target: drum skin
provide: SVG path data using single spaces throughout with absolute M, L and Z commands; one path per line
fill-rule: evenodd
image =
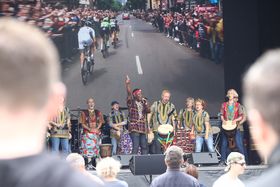
M 174 135 L 174 129 L 172 125 L 168 124 L 162 124 L 164 125 L 160 125 L 158 128 L 158 133 L 159 137 L 163 139 L 167 139 L 169 134 L 169 139 L 173 137 Z

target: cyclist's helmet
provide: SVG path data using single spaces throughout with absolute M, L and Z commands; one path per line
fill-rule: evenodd
M 103 18 L 104 23 L 105 22 L 108 22 L 110 20 L 108 19 L 110 18 L 107 17 Z
M 91 21 L 90 20 L 86 20 L 85 23 L 86 26 L 91 26 Z

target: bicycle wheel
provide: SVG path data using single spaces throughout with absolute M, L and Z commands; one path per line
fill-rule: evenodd
M 93 74 L 94 64 L 94 59 L 91 59 L 89 63 L 88 64 L 88 72 L 91 74 Z
M 81 75 L 83 84 L 86 85 L 88 80 L 88 70 L 87 66 L 88 62 L 87 64 L 87 59 L 85 58 L 83 62 L 83 65 L 81 69 Z
M 115 50 L 117 47 L 117 43 L 115 38 L 114 37 L 113 46 Z

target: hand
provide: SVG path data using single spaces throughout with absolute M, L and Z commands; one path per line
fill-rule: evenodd
M 127 74 L 126 76 L 125 84 L 126 82 L 126 84 L 130 84 L 130 82 L 131 82 L 129 77 L 128 76 Z
M 72 139 L 72 136 L 70 132 L 69 135 L 69 139 Z
M 205 140 L 208 140 L 208 136 L 205 136 Z

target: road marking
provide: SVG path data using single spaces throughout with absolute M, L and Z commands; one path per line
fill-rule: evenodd
M 134 37 L 134 33 L 132 31 L 131 36 Z
M 138 74 L 142 75 L 143 74 L 143 70 L 142 69 L 140 60 L 139 56 L 136 56 L 136 62 L 138 73 Z

